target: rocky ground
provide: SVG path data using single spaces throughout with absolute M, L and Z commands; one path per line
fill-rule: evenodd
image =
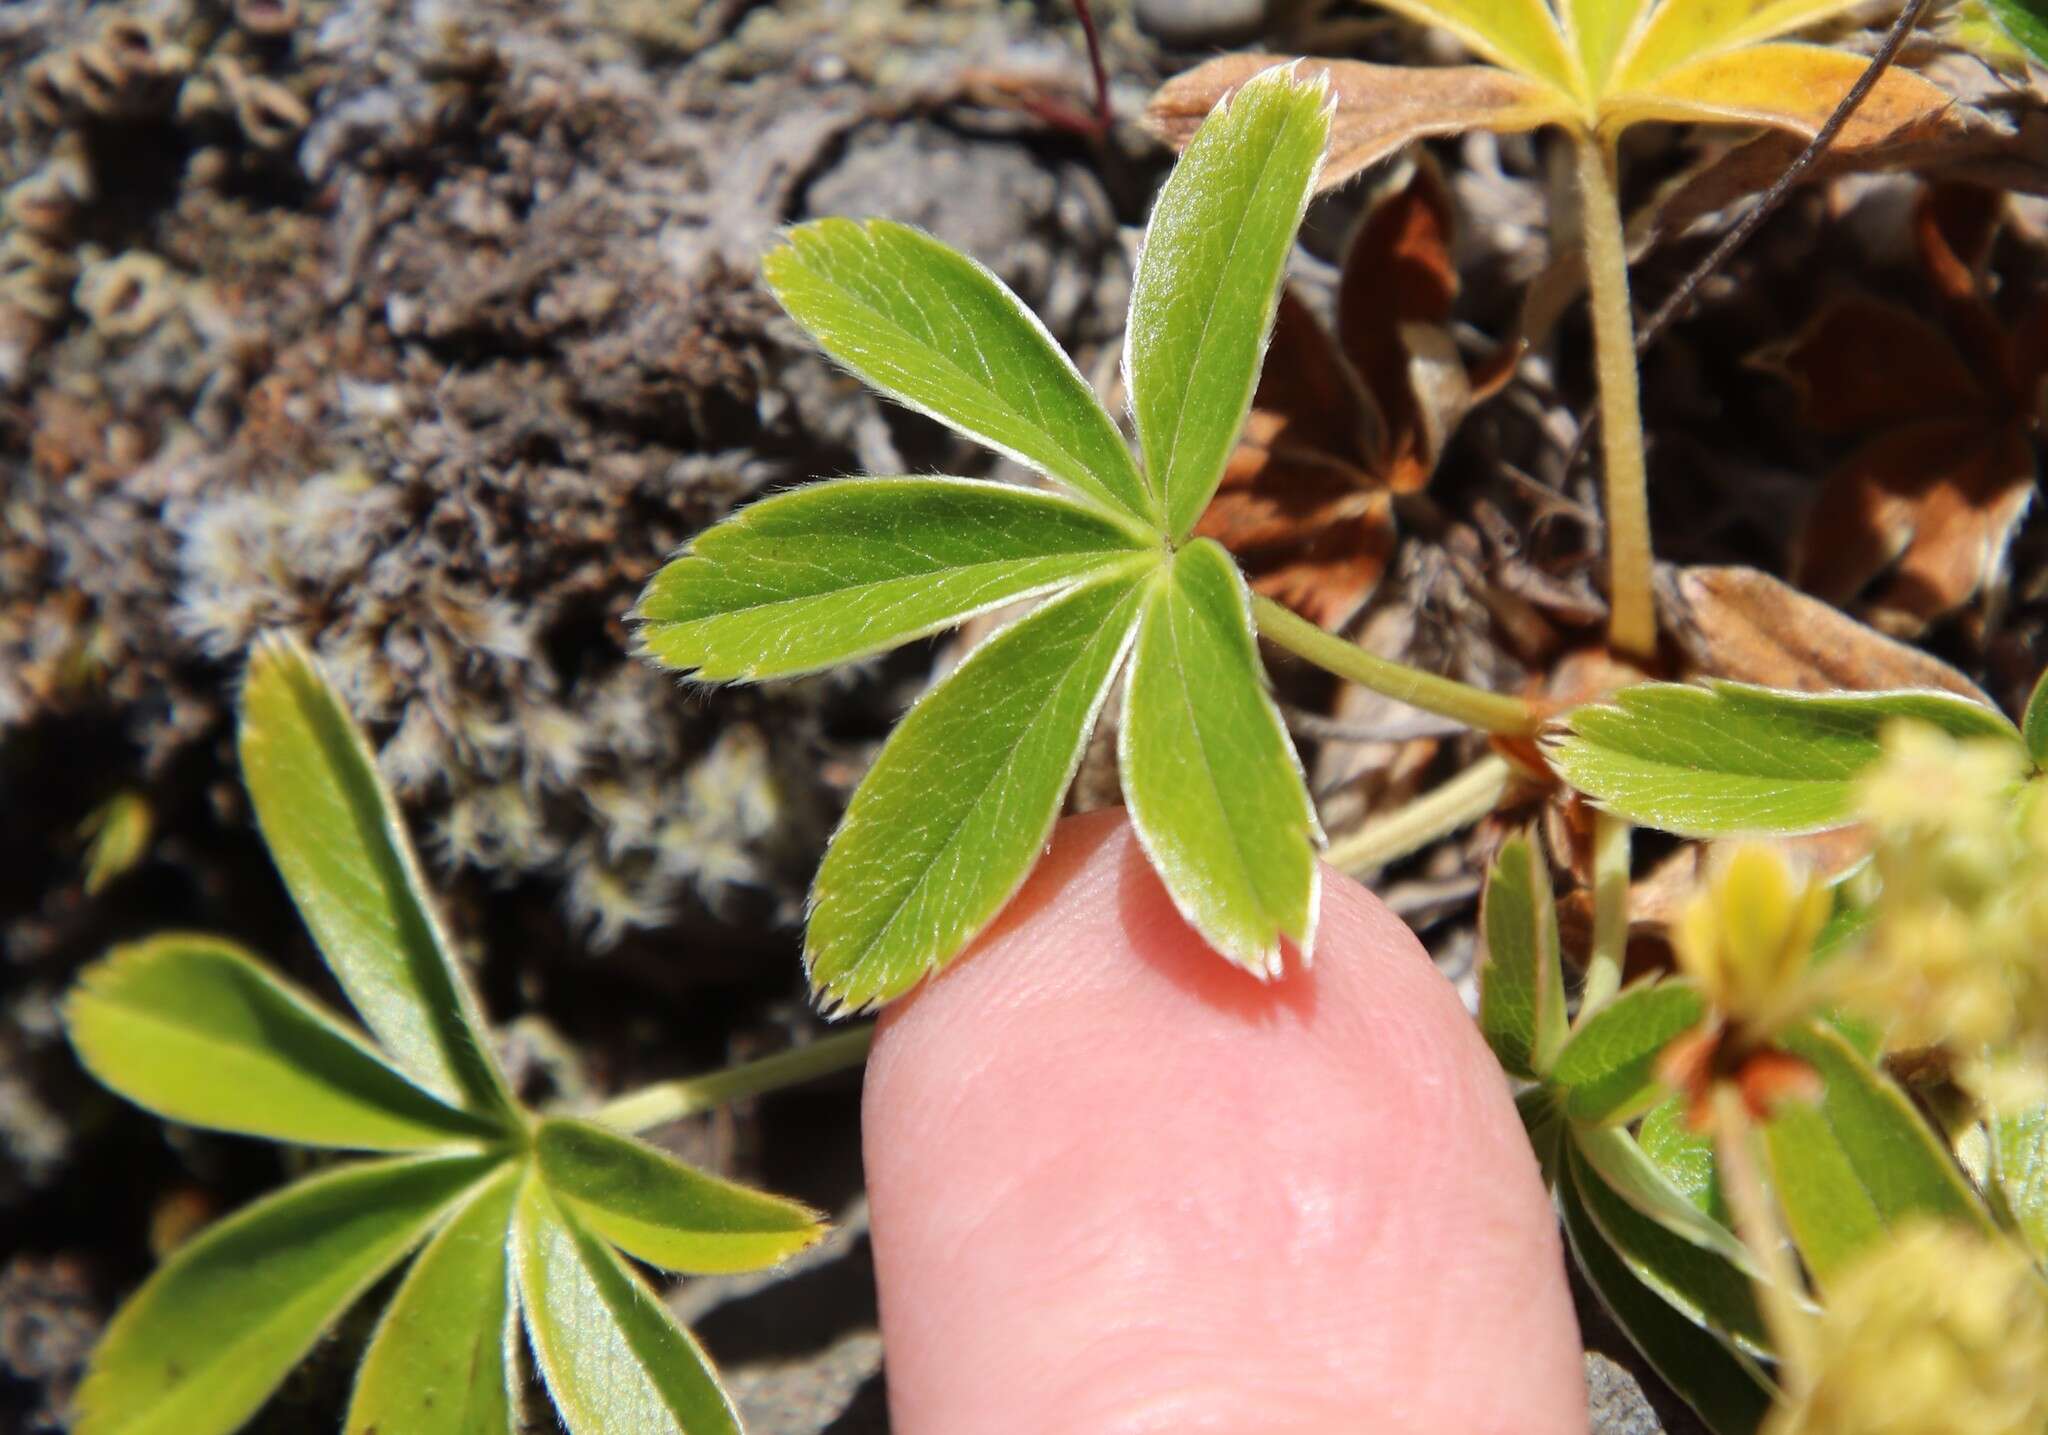
M 283 625 L 307 637 L 373 732 L 527 1088 L 571 1099 L 770 1051 L 816 1030 L 795 962 L 802 891 L 832 820 L 881 735 L 946 651 L 924 647 L 846 674 L 753 690 L 685 691 L 633 660 L 625 616 L 644 578 L 688 535 L 769 486 L 835 472 L 983 471 L 967 447 L 834 372 L 803 343 L 753 277 L 776 227 L 816 215 L 877 213 L 920 224 L 993 266 L 1102 382 L 1111 384 L 1136 233 L 1168 155 L 1132 123 L 1156 83 L 1219 46 L 1261 35 L 1273 47 L 1442 59 L 1416 34 L 1305 4 L 1105 4 L 1115 125 L 1097 133 L 1080 33 L 1063 3 L 877 0 L 15 0 L 0 11 L 0 695 L 0 1230 L 0 1426 L 52 1430 L 97 1329 L 164 1239 L 276 1182 L 271 1150 L 161 1127 L 92 1087 L 62 1045 L 54 1005 L 76 968 L 115 942 L 174 925 L 226 931 L 317 986 L 320 969 L 252 832 L 231 757 L 233 682 L 253 635 Z M 856 1084 L 840 1080 L 669 1132 L 692 1156 L 842 1214 L 842 1233 L 778 1281 L 698 1281 L 675 1293 L 764 1433 L 887 1428 L 859 1175 Z M 1555 627 L 1598 622 L 1581 509 L 1542 505 L 1497 472 L 1502 455 L 1560 486 L 1583 389 L 1584 334 L 1573 325 L 1458 442 L 1363 625 L 1375 645 L 1501 687 L 1527 673 L 1473 569 L 1516 571 Z M 1770 561 L 1782 540 L 1769 520 L 1813 469 L 1811 441 L 1786 436 L 1790 401 L 1741 362 L 1800 306 L 1794 269 L 1817 254 L 1882 274 L 1888 252 L 1811 201 L 1772 225 L 1747 283 L 1648 371 L 1648 407 L 1667 465 L 1658 518 L 1686 562 Z M 1546 254 L 1543 156 L 1531 143 L 1469 140 L 1438 151 L 1462 213 L 1465 333 L 1503 333 Z M 1937 630 L 1930 642 L 2004 697 L 2037 667 L 2038 538 L 2024 535 L 2002 624 Z M 1471 855 L 1449 845 L 1390 874 L 1385 889 L 1458 977 L 1471 967 Z M 1600 1431 L 1691 1430 L 1688 1421 L 1588 1304 L 1589 1369 Z M 1450 755 L 1331 738 L 1320 771 L 1340 819 Z M 346 1331 L 272 1404 L 264 1430 L 330 1421 L 351 1364 Z M 1318 207 L 1299 278 L 1316 290 L 1357 195 Z M 111 810 L 143 839 L 93 876 L 85 827 Z M 1675 138 L 1646 136 L 1636 161 L 1646 186 L 1687 159 Z M 1643 270 L 1654 283 L 1683 269 L 1683 244 Z

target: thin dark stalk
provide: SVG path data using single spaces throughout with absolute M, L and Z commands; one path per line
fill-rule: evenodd
M 1722 238 L 1710 253 L 1695 266 L 1640 328 L 1637 339 L 1637 353 L 1645 351 L 1687 309 L 1702 284 L 1721 268 L 1739 247 L 1780 207 L 1792 189 L 1821 158 L 1894 61 L 1915 28 L 1929 0 L 1909 0 L 1866 67 L 1820 129 L 1755 204 Z
M 1100 134 L 1107 134 L 1113 126 L 1114 118 L 1110 101 L 1109 83 L 1102 55 L 1100 39 L 1089 0 L 1074 0 L 1074 7 L 1084 34 L 1095 91 L 1095 120 Z

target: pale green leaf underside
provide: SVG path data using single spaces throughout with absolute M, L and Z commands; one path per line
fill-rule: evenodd
M 1315 854 L 1321 835 L 1294 747 L 1266 690 L 1243 581 L 1225 550 L 1206 538 L 1184 549 L 1152 578 L 1134 645 L 1119 750 L 1124 795 L 1140 842 L 1181 914 L 1220 954 L 1262 976 L 1280 975 L 1282 937 L 1292 941 L 1306 960 L 1311 956 L 1320 877 Z
M 557 1117 L 544 1123 L 536 1139 L 537 1166 L 552 1195 L 587 1230 L 651 1265 L 691 1273 L 727 1273 L 773 1266 L 823 1234 L 819 1219 L 802 1205 L 698 1171 L 639 1141 L 588 1122 Z
M 1140 543 L 1125 526 L 1059 495 L 965 479 L 918 477 L 855 479 L 816 484 L 758 502 L 701 535 L 653 579 L 638 608 L 644 646 L 660 662 L 714 682 L 785 677 L 872 655 L 952 626 L 977 613 L 1072 582 L 1105 565 L 1127 560 Z
M 444 1225 L 415 1260 L 383 1316 L 359 1368 L 344 1430 L 350 1435 L 513 1435 L 516 1400 L 518 1315 L 512 1299 L 508 1252 L 510 1221 L 522 1168 L 509 1162 Z
M 2048 1258 L 2048 1106 L 1992 1119 L 1990 1126 L 1998 1195 L 2012 1220 L 2037 1257 Z
M 2016 731 L 2001 714 L 1960 696 L 1929 691 L 1813 696 L 1719 681 L 1705 686 L 1648 683 L 1624 689 L 1604 704 L 1575 709 L 1545 742 L 1554 767 L 1569 784 L 1632 822 L 1689 837 L 1806 833 L 1849 822 L 1855 779 L 1880 755 L 1878 732 L 1889 721 L 1905 717 L 1933 724 L 1959 737 L 1994 737 L 2016 742 Z
M 1698 991 L 1683 981 L 1668 981 L 1626 990 L 1586 1021 L 1564 1046 L 1551 1073 L 1567 1114 L 1575 1121 L 1612 1123 L 1630 1120 L 1652 1106 L 1665 1091 L 1655 1072 L 1656 1060 L 1671 1039 L 1700 1023 L 1706 1012 Z
M 1540 851 L 1523 835 L 1503 844 L 1488 874 L 1481 905 L 1485 955 L 1480 974 L 1480 1028 L 1496 1057 L 1510 1074 L 1532 1079 L 1541 1075 L 1563 1042 L 1566 1030 L 1563 989 L 1554 902 L 1549 876 Z
M 1687 1100 L 1675 1095 L 1646 1114 L 1637 1128 L 1637 1146 L 1689 1202 L 1724 1226 L 1732 1224 L 1717 1177 L 1716 1158 L 1711 1137 L 1690 1127 L 1686 1114 Z
M 1571 1179 L 1590 1216 L 1611 1248 L 1625 1261 L 1633 1274 L 1671 1303 L 1685 1317 L 1720 1334 L 1739 1336 L 1755 1347 L 1767 1346 L 1768 1338 L 1749 1277 L 1716 1254 L 1679 1237 L 1644 1216 L 1605 1184 L 1574 1147 L 1570 1157 Z
M 1025 305 L 984 267 L 919 230 L 887 221 L 832 218 L 797 226 L 763 261 L 763 275 L 787 311 L 827 352 L 886 394 L 1135 518 L 1154 524 L 1159 512 L 1118 429 L 1087 383 Z
M 1560 1184 L 1559 1201 L 1567 1237 L 1580 1267 L 1605 1306 L 1662 1379 L 1687 1402 L 1718 1435 L 1752 1435 L 1769 1409 L 1772 1397 L 1741 1362 L 1718 1341 L 1702 1338 L 1697 1327 L 1633 1274 L 1598 1229 L 1568 1174 Z
M 1140 558 L 1124 570 L 1062 595 L 985 641 L 899 723 L 854 796 L 817 874 L 806 941 L 806 962 L 814 990 L 838 1006 L 864 1007 L 896 996 L 952 957 L 997 915 L 1036 862 L 1130 636 L 1149 559 Z
M 1671 1234 L 1717 1256 L 1741 1270 L 1755 1275 L 1756 1264 L 1738 1238 L 1726 1227 L 1706 1213 L 1655 1164 L 1624 1129 L 1575 1124 L 1572 1135 L 1579 1155 L 1612 1191 L 1636 1211 Z
M 300 1182 L 220 1222 L 174 1253 L 119 1312 L 97 1348 L 78 1398 L 78 1435 L 226 1435 L 253 1414 L 320 1336 L 364 1291 L 416 1246 L 463 1193 L 489 1172 L 494 1160 L 484 1157 L 400 1158 L 356 1165 Z
M 1277 304 L 1278 285 L 1321 163 L 1329 131 L 1326 82 L 1295 83 L 1289 67 L 1277 67 L 1252 78 L 1211 114 L 1194 136 L 1160 192 L 1137 264 L 1124 360 L 1137 432 L 1151 482 L 1163 493 L 1168 531 L 1177 539 L 1187 534 L 1209 502 L 1246 418 Z
M 362 1040 L 232 944 L 204 936 L 164 935 L 117 949 L 85 972 L 65 1004 L 66 1027 L 82 1062 L 100 1081 L 137 1104 L 174 1121 L 301 1144 L 367 1150 L 413 1150 L 490 1137 L 492 1125 L 434 1099 L 384 1063 Z
M 488 1049 L 476 1006 L 426 894 L 415 853 L 362 734 L 303 647 L 288 639 L 269 638 L 251 656 L 243 695 L 240 751 L 244 778 L 274 860 L 302 916 L 341 985 L 392 1061 L 433 1094 L 477 1113 L 503 1118 L 512 1105 Z
M 1773 1188 L 1802 1256 L 1822 1286 L 1893 1226 L 1917 1216 L 1983 1225 L 1985 1213 L 1951 1158 L 1901 1089 L 1863 1060 L 1842 1034 L 1820 1026 L 1787 1033 L 1779 1044 L 1817 1068 L 1827 1093 L 1817 1105 L 1789 1101 L 1779 1107 L 1765 1129 L 1765 1149 Z
M 702 1350 L 653 1293 L 600 1239 L 580 1228 L 535 1179 L 527 1181 L 517 1203 L 513 1239 L 514 1261 L 528 1336 L 555 1407 L 571 1435 L 740 1435 L 739 1418 Z

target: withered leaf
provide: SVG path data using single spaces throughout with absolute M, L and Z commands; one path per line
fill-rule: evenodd
M 2017 332 L 2007 332 L 1983 291 L 1982 272 L 2003 211 L 2003 197 L 1969 186 L 1941 185 L 1925 191 L 1915 211 L 1913 231 L 1923 271 L 1940 302 L 1941 326 L 1890 302 L 1854 295 L 1828 304 L 1796 337 L 1757 356 L 1760 365 L 1777 370 L 1800 390 L 1805 417 L 1817 428 L 1862 439 L 1826 478 L 1793 546 L 1793 581 L 1823 600 L 1850 606 L 1883 630 L 1908 636 L 1968 603 L 1990 579 L 2034 493 L 2035 441 L 2048 309 L 2037 301 Z
M 1835 608 L 1758 569 L 1734 565 L 1667 568 L 1659 573 L 1660 620 L 1679 644 L 1686 678 L 1717 677 L 1796 691 L 1877 691 L 1911 688 L 1941 689 L 1988 703 L 1989 699 L 1959 671 L 1920 649 L 1880 633 Z
M 1359 61 L 1306 59 L 1299 62 L 1301 75 L 1327 74 L 1336 106 L 1329 151 L 1318 185 L 1324 190 L 1336 187 L 1414 140 L 1478 129 L 1504 133 L 1524 131 L 1567 120 L 1570 111 L 1553 88 L 1490 66 L 1413 67 L 1377 65 Z M 1251 76 L 1291 57 L 1271 54 L 1242 54 L 1220 57 L 1171 79 L 1154 94 L 1146 112 L 1145 125 L 1177 149 L 1184 145 L 1212 108 Z

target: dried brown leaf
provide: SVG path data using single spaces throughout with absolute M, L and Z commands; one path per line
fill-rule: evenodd
M 1481 130 L 1503 133 L 1525 131 L 1569 118 L 1569 109 L 1551 87 L 1489 66 L 1416 67 L 1376 65 L 1358 61 L 1305 59 L 1299 62 L 1301 76 L 1327 75 L 1336 104 L 1329 153 L 1319 181 L 1324 191 L 1339 186 L 1372 164 L 1417 139 Z M 1145 119 L 1148 128 L 1177 149 L 1184 146 L 1213 107 L 1256 73 L 1291 58 L 1270 53 L 1222 56 L 1171 79 L 1153 95 Z
M 1660 620 L 1679 646 L 1685 678 L 1717 677 L 1797 691 L 1878 691 L 1902 688 L 1938 688 L 1989 703 L 1982 691 L 1951 666 L 1917 648 L 1887 636 L 1769 574 L 1744 566 L 1699 566 L 1660 572 Z

